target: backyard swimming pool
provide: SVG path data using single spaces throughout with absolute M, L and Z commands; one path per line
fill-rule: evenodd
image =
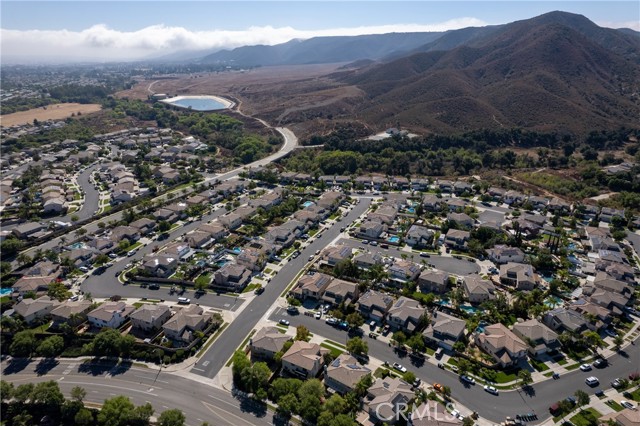
M 391 243 L 398 243 L 400 240 L 401 239 L 397 236 L 392 236 L 387 238 L 387 241 Z
M 12 288 L 1 288 L 0 291 L 0 296 L 4 296 L 12 293 Z
M 314 202 L 310 201 L 307 201 L 303 203 L 303 207 L 306 208 L 312 205 L 314 205 Z

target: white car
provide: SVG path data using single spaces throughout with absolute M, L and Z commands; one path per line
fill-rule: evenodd
M 465 375 L 461 375 L 460 378 L 462 380 L 470 384 L 475 384 L 475 379 L 469 376 Z
M 592 367 L 590 364 L 583 364 L 579 366 L 580 370 L 585 372 L 587 371 L 591 371 Z
M 487 385 L 485 385 L 484 388 L 485 391 L 494 395 L 498 395 L 499 393 L 499 392 L 495 387 Z
M 403 373 L 407 372 L 407 368 L 402 365 L 396 362 L 396 363 L 393 364 L 393 368 Z
M 317 319 L 320 319 L 322 315 L 322 313 L 320 312 L 316 312 L 314 316 L 316 320 Z
M 623 400 L 619 403 L 624 407 L 633 410 L 637 409 L 636 408 L 635 405 L 630 402 L 626 401 L 627 400 Z
M 599 384 L 599 380 L 594 376 L 591 376 L 586 379 L 585 378 L 585 383 L 589 386 L 594 387 L 592 386 L 596 386 Z
M 80 266 L 78 269 L 82 272 L 86 273 L 90 270 L 85 266 Z
M 284 319 L 280 319 L 279 322 L 280 324 L 288 326 L 290 325 L 290 322 L 288 320 Z

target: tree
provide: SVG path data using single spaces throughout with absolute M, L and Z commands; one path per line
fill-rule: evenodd
M 346 402 L 343 397 L 336 393 L 331 396 L 325 403 L 323 407 L 325 411 L 329 413 L 333 416 L 337 416 L 337 415 L 345 412 L 347 407 Z
M 305 326 L 301 325 L 296 328 L 296 335 L 294 339 L 294 340 L 299 341 L 308 341 L 311 337 L 311 333 Z
M 170 409 L 161 413 L 158 419 L 158 426 L 182 426 L 185 424 L 186 418 L 182 411 L 175 409 Z
M 586 331 L 583 335 L 585 342 L 590 349 L 597 355 L 597 349 L 603 347 L 604 343 L 602 339 L 598 333 L 594 331 Z
M 401 331 L 394 332 L 392 337 L 393 339 L 396 343 L 398 347 L 400 347 L 404 345 L 407 339 L 405 333 Z
M 614 347 L 615 351 L 620 351 L 621 347 L 624 342 L 624 338 L 619 334 L 617 334 L 613 339 Z
M 302 384 L 302 380 L 296 379 L 276 378 L 271 384 L 269 391 L 269 395 L 272 400 L 279 404 L 281 398 L 288 394 L 295 394 Z
M 349 325 L 350 327 L 355 328 L 361 327 L 364 323 L 364 320 L 360 314 L 356 312 L 354 312 L 346 316 L 345 320 Z
M 27 264 L 31 263 L 32 259 L 27 255 L 23 253 L 20 253 L 16 258 L 17 263 L 21 266 L 27 265 Z
M 241 380 L 245 389 L 251 392 L 256 393 L 261 390 L 266 392 L 268 381 L 272 374 L 266 363 L 262 362 L 256 362 L 250 367 L 244 369 L 241 374 Z M 267 397 L 266 393 L 263 397 Z
M 317 422 L 317 426 L 355 426 L 356 424 L 354 420 L 350 416 L 346 414 L 339 414 L 333 417 L 330 412 L 325 411 L 319 416 Z
M 19 403 L 24 403 L 31 398 L 35 385 L 32 383 L 27 383 L 20 385 L 14 390 L 13 395 L 16 401 L 21 402 Z
M 590 401 L 590 396 L 584 391 L 580 389 L 576 390 L 574 394 L 576 398 L 576 402 L 581 411 L 582 411 L 582 407 L 588 405 Z
M 466 349 L 465 343 L 461 341 L 457 341 L 453 346 L 454 351 L 455 351 L 459 353 L 464 353 Z
M 458 358 L 458 371 L 460 375 L 466 374 L 471 368 L 471 362 L 466 359 L 462 358 Z
M 462 426 L 473 426 L 475 423 L 475 421 L 470 417 L 465 417 L 462 422 Z
M 3 401 L 8 401 L 12 399 L 14 392 L 14 387 L 13 383 L 5 381 L 6 380 L 0 380 L 0 400 Z
M 103 426 L 129 426 L 134 416 L 135 407 L 128 397 L 120 395 L 121 396 L 116 396 L 110 399 L 105 400 L 102 408 L 98 415 L 98 423 Z
M 108 263 L 110 260 L 110 259 L 106 254 L 102 254 L 97 255 L 94 261 L 94 264 L 98 266 Z
M 446 400 L 447 398 L 448 400 L 451 395 L 451 388 L 447 386 L 443 386 L 442 388 L 442 392 L 441 392 L 445 399 Z
M 298 412 L 298 407 L 299 403 L 298 399 L 294 393 L 287 393 L 280 398 L 278 402 L 278 406 L 276 412 L 282 416 L 289 418 L 292 413 Z
M 77 222 L 79 219 L 80 218 L 76 215 L 72 215 L 70 218 L 71 221 L 73 222 Z
M 59 301 L 63 301 L 67 299 L 71 296 L 71 293 L 62 282 L 54 282 L 49 285 L 47 290 L 47 294 L 50 298 L 55 299 Z
M 81 408 L 76 414 L 74 418 L 75 424 L 79 426 L 90 426 L 94 424 L 94 418 L 93 414 L 90 410 L 85 408 Z
M 195 281 L 194 286 L 196 290 L 203 291 L 207 289 L 208 288 L 211 281 L 210 277 L 209 277 L 205 275 L 200 275 Z
M 402 377 L 404 381 L 410 384 L 413 384 L 416 379 L 416 377 L 414 373 L 410 371 L 405 372 Z
M 31 395 L 31 401 L 36 404 L 44 406 L 49 411 L 58 410 L 65 400 L 57 382 L 52 380 L 52 381 L 43 382 L 36 384 Z
M 10 354 L 15 357 L 30 357 L 34 351 L 37 343 L 34 333 L 30 330 L 25 330 L 19 332 L 15 334 L 12 342 L 9 348 Z
M 424 351 L 426 347 L 424 340 L 421 334 L 420 333 L 416 333 L 407 340 L 407 345 L 412 348 L 413 352 L 424 352 Z
M 105 328 L 96 335 L 90 347 L 91 353 L 97 356 L 115 356 L 127 354 L 135 342 L 135 338 L 129 335 L 123 336 L 117 330 Z
M 73 400 L 80 402 L 84 401 L 83 400 L 86 396 L 86 392 L 82 387 L 76 386 L 71 389 L 71 390 L 70 394 Z
M 45 338 L 40 344 L 37 348 L 37 353 L 42 356 L 47 358 L 51 358 L 56 356 L 60 354 L 64 349 L 64 339 L 60 336 L 55 335 Z
M 158 230 L 161 232 L 165 232 L 171 229 L 171 225 L 168 221 L 164 220 L 162 220 L 158 222 Z
M 234 380 L 237 384 L 241 384 L 241 377 L 244 370 L 251 367 L 251 362 L 243 351 L 238 350 L 234 354 L 232 358 L 232 371 Z
M 527 386 L 528 384 L 532 383 L 532 376 L 530 371 L 525 369 L 523 369 L 519 371 L 517 376 L 522 386 Z
M 130 247 L 130 243 L 129 240 L 125 239 L 123 239 L 118 243 L 118 247 L 120 251 L 125 251 Z
M 368 355 L 368 344 L 362 338 L 358 337 L 353 338 L 348 340 L 346 345 L 347 351 L 353 354 L 358 355 Z

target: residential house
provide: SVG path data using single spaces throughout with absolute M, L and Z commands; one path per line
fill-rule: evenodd
M 295 341 L 289 349 L 281 358 L 282 371 L 294 376 L 304 379 L 315 378 L 320 371 L 324 362 L 323 358 L 324 354 L 329 352 L 329 350 L 321 347 L 320 345 L 303 341 Z
M 250 248 L 245 248 L 237 255 L 236 260 L 237 264 L 245 267 L 251 271 L 256 272 L 261 271 L 265 266 L 267 262 L 267 257 L 264 253 L 259 250 Z
M 196 249 L 203 249 L 211 245 L 214 241 L 209 233 L 197 230 L 191 232 L 186 235 L 185 240 L 191 248 Z
M 425 270 L 418 276 L 418 285 L 422 293 L 432 293 L 443 294 L 448 291 L 449 283 L 449 274 L 445 272 L 434 270 Z
M 513 190 L 509 190 L 504 193 L 504 194 L 502 198 L 502 201 L 507 204 L 511 205 L 515 205 L 523 203 L 526 198 L 527 197 L 523 194 L 517 191 Z
M 398 378 L 390 376 L 383 379 L 378 379 L 368 390 L 367 397 L 364 403 L 364 408 L 369 415 L 369 421 L 374 424 L 381 423 L 394 424 L 400 417 L 399 413 L 407 407 L 414 398 L 415 394 L 410 384 Z
M 557 308 L 545 313 L 543 317 L 543 323 L 559 334 L 563 332 L 580 333 L 587 329 L 587 320 L 579 313 L 573 310 L 562 308 Z
M 176 270 L 178 265 L 178 258 L 174 256 L 166 254 L 147 254 L 143 259 L 142 268 L 152 275 L 158 277 L 166 278 L 173 274 Z
M 453 190 L 456 195 L 461 195 L 465 193 L 469 194 L 473 194 L 474 190 L 473 191 L 473 187 L 470 183 L 463 181 L 456 181 L 453 186 Z
M 400 329 L 407 332 L 413 332 L 419 327 L 420 321 L 426 312 L 424 307 L 422 307 L 418 301 L 402 296 L 401 295 L 393 304 L 388 313 L 388 324 L 397 329 Z
M 74 266 L 78 267 L 83 266 L 90 266 L 93 260 L 96 255 L 96 251 L 92 249 L 82 248 L 74 249 L 61 253 L 60 258 L 69 258 L 73 262 Z
M 526 264 L 509 262 L 508 263 L 500 266 L 500 272 L 499 276 L 502 284 L 511 286 L 518 290 L 522 290 L 529 291 L 534 289 L 539 281 L 539 277 L 534 273 L 533 268 L 530 264 Z
M 389 226 L 393 224 L 396 219 L 398 212 L 397 207 L 390 205 L 386 204 L 381 206 L 376 210 L 372 212 L 367 215 L 367 221 L 376 221 L 384 224 Z
M 625 216 L 625 210 L 623 209 L 618 209 L 607 207 L 602 207 L 599 216 L 599 220 L 604 222 L 607 223 L 611 223 L 611 221 L 614 216 L 619 216 L 617 217 L 624 218 Z
M 87 320 L 87 315 L 91 308 L 92 302 L 88 300 L 76 300 L 78 301 L 68 300 L 63 302 L 53 309 L 50 314 L 53 322 L 53 328 L 58 327 L 62 324 L 68 324 L 73 327 L 77 326 Z
M 386 231 L 386 227 L 382 222 L 372 220 L 363 222 L 358 229 L 358 237 L 368 239 L 380 239 L 382 234 Z
M 325 249 L 322 254 L 322 259 L 330 266 L 334 266 L 343 260 L 348 259 L 351 257 L 353 251 L 351 247 L 345 245 L 339 244 L 340 245 L 331 246 Z
M 43 224 L 35 222 L 28 222 L 23 224 L 19 225 L 12 229 L 13 234 L 19 239 L 23 239 L 36 238 L 46 230 L 46 226 Z
M 457 250 L 467 250 L 467 243 L 470 238 L 470 233 L 466 231 L 451 228 L 447 231 L 444 242 L 447 246 Z
M 383 258 L 381 254 L 377 252 L 370 253 L 366 252 L 356 254 L 353 259 L 353 263 L 359 268 L 367 270 L 371 268 L 376 265 L 383 265 Z
M 47 261 L 39 261 L 25 272 L 24 275 L 29 277 L 36 276 L 58 276 L 61 272 L 59 263 L 54 263 L 50 261 L 46 260 Z
M 361 296 L 358 301 L 358 309 L 364 318 L 369 318 L 378 321 L 382 321 L 387 314 L 393 303 L 393 297 L 387 294 L 374 290 L 369 290 Z
M 438 179 L 438 181 L 437 185 L 441 192 L 444 192 L 449 193 L 453 192 L 453 187 L 454 183 L 452 181 L 443 179 Z
M 370 369 L 359 364 L 353 356 L 346 353 L 343 353 L 331 362 L 325 369 L 324 381 L 327 387 L 343 395 L 354 390 L 356 386 L 363 378 L 371 373 Z
M 474 226 L 474 221 L 471 217 L 464 213 L 450 213 L 446 216 L 448 221 L 454 223 L 459 226 L 466 228 L 470 228 Z
M 110 328 L 118 328 L 128 320 L 130 315 L 135 309 L 135 307 L 128 305 L 125 302 L 120 301 L 116 302 L 106 302 L 99 306 L 88 314 L 88 320 L 92 326 L 99 328 L 107 327 Z
M 619 412 L 615 411 L 605 415 L 601 416 L 598 420 L 598 426 L 606 426 L 612 424 L 619 426 L 636 426 L 640 424 L 640 411 L 637 410 L 637 408 L 632 409 L 630 408 L 625 408 Z
M 433 231 L 423 226 L 417 225 L 412 225 L 407 232 L 404 238 L 407 244 L 413 247 L 425 247 L 429 246 L 433 243 L 434 233 Z
M 437 197 L 436 195 L 430 194 L 425 194 L 422 200 L 423 206 L 424 207 L 426 211 L 432 211 L 430 212 L 439 211 L 441 208 L 442 199 Z
M 557 349 L 559 345 L 558 338 L 558 334 L 536 319 L 532 319 L 525 321 L 516 323 L 512 328 L 513 333 L 519 337 L 525 342 L 527 342 L 529 346 L 528 350 L 531 356 L 537 356 L 548 352 Z
M 303 275 L 299 280 L 297 285 L 293 292 L 295 296 L 301 299 L 312 298 L 316 300 L 320 300 L 332 280 L 332 276 L 317 272 L 316 273 Z
M 212 239 L 217 242 L 226 237 L 229 233 L 225 227 L 218 221 L 214 221 L 208 224 L 199 225 L 196 229 L 198 231 L 204 232 L 209 234 Z
M 230 263 L 228 263 L 215 272 L 214 282 L 215 286 L 224 288 L 232 291 L 239 292 L 244 289 L 251 279 L 251 271 L 241 265 Z
M 318 199 L 316 203 L 318 206 L 324 208 L 329 211 L 335 210 L 339 206 L 340 202 L 344 199 L 344 195 L 340 192 L 334 191 L 327 191 L 322 194 Z
M 260 359 L 273 360 L 276 354 L 282 350 L 285 343 L 290 340 L 290 336 L 283 334 L 277 327 L 270 326 L 266 327 L 263 327 L 255 333 L 255 335 L 250 339 L 249 344 L 252 357 Z
M 48 289 L 49 285 L 57 279 L 58 275 L 54 274 L 49 276 L 24 276 L 19 279 L 13 284 L 12 289 L 13 292 L 23 296 L 27 293 L 31 292 L 35 293 L 46 292 Z
M 117 247 L 115 242 L 109 238 L 94 237 L 86 243 L 88 246 L 98 251 L 103 254 L 107 254 L 113 252 Z
M 24 299 L 14 306 L 14 313 L 21 316 L 28 325 L 39 319 L 43 319 L 49 317 L 51 313 L 51 311 L 59 305 L 58 301 L 47 296 L 42 296 L 36 299 Z
M 485 301 L 495 299 L 495 286 L 490 281 L 482 279 L 482 278 L 476 275 L 471 275 L 463 277 L 463 288 L 466 296 L 471 303 L 479 304 Z
M 210 320 L 211 316 L 204 313 L 204 309 L 196 305 L 190 305 L 181 309 L 173 315 L 170 319 L 166 321 L 162 327 L 165 337 L 175 342 L 190 343 L 195 339 L 195 333 L 203 331 L 206 327 Z
M 610 276 L 605 272 L 600 271 L 596 275 L 592 284 L 597 288 L 617 293 L 624 295 L 629 295 L 633 294 L 632 286 L 625 282 L 617 280 Z
M 390 283 L 392 281 L 403 283 L 413 281 L 417 279 L 421 271 L 421 269 L 419 265 L 413 262 L 407 260 L 401 259 L 396 258 L 393 263 L 388 269 L 389 279 Z
M 458 198 L 445 198 L 444 200 L 444 204 L 446 204 L 449 211 L 452 212 L 462 212 L 467 205 L 468 204 L 466 200 Z M 465 217 L 460 217 L 463 218 Z
M 178 221 L 179 217 L 174 211 L 165 208 L 161 208 L 154 211 L 153 214 L 154 219 L 158 221 L 166 221 L 170 223 L 174 223 Z
M 147 218 L 141 218 L 137 220 L 132 222 L 128 225 L 137 229 L 140 235 L 147 235 L 155 230 L 156 226 L 156 222 L 154 220 Z
M 613 320 L 613 316 L 611 311 L 605 307 L 604 307 L 581 298 L 574 301 L 567 308 L 581 315 L 586 320 L 586 326 L 588 329 L 598 331 L 609 326 Z
M 329 304 L 336 306 L 343 302 L 348 303 L 354 302 L 358 299 L 360 290 L 357 283 L 350 282 L 339 279 L 332 279 L 322 295 L 322 299 Z
M 501 323 L 498 323 L 484 327 L 483 332 L 477 334 L 475 337 L 476 344 L 485 351 L 490 354 L 501 367 L 517 365 L 520 361 L 526 359 L 528 347 L 526 343 Z
M 130 226 L 118 226 L 113 228 L 110 234 L 110 238 L 114 243 L 118 243 L 124 239 L 128 240 L 131 245 L 140 239 L 140 232 L 138 228 Z
M 426 341 L 448 350 L 452 350 L 455 343 L 463 337 L 466 326 L 466 322 L 462 319 L 453 316 L 443 312 L 435 310 L 431 316 L 430 323 L 422 334 Z
M 159 330 L 162 326 L 171 316 L 171 310 L 167 305 L 159 304 L 143 304 L 130 315 L 133 328 L 147 333 Z
M 488 255 L 489 259 L 498 264 L 504 264 L 510 262 L 520 263 L 524 261 L 525 256 L 521 249 L 515 247 L 511 247 L 504 245 L 497 245 L 492 248 L 488 250 Z

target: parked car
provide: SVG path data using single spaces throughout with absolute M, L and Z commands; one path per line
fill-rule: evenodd
M 611 382 L 611 386 L 615 389 L 622 387 L 623 383 L 620 378 L 616 378 Z
M 585 378 L 585 383 L 589 386 L 593 387 L 598 385 L 599 383 L 599 381 L 595 376 L 591 376 L 586 379 Z
M 616 337 L 617 335 L 617 333 L 613 332 L 615 331 L 608 329 L 606 329 L 604 330 L 605 334 L 606 334 L 611 337 Z
M 445 367 L 443 363 L 441 362 L 440 362 L 437 364 L 438 368 L 445 369 Z
M 279 322 L 280 324 L 288 326 L 290 325 L 290 322 L 288 320 L 284 319 L 280 319 Z
M 87 273 L 89 270 L 90 269 L 85 266 L 80 266 L 78 269 L 82 272 Z
M 107 256 L 112 259 L 115 259 L 119 256 L 115 253 L 111 253 Z
M 131 256 L 135 255 L 135 254 L 137 250 L 133 249 L 135 250 L 131 250 L 127 252 L 127 256 L 131 257 Z
M 190 304 L 190 299 L 185 297 L 178 297 L 178 304 Z
M 606 359 L 600 358 L 593 363 L 593 365 L 594 367 L 599 368 L 603 368 L 607 366 L 608 365 L 608 361 Z
M 579 366 L 580 370 L 585 372 L 590 371 L 592 370 L 592 366 L 589 364 L 583 364 Z
M 560 374 L 558 373 L 553 373 L 552 378 L 554 379 L 558 379 L 560 378 Z
M 402 365 L 396 362 L 396 363 L 393 364 L 393 368 L 403 373 L 407 372 L 407 368 Z
M 316 312 L 314 316 L 316 320 L 317 319 L 320 319 L 322 315 L 322 313 L 318 311 L 319 312 Z
M 296 314 L 300 312 L 296 306 L 288 306 L 287 308 L 287 312 L 290 313 L 294 313 Z
M 499 393 L 499 392 L 495 387 L 487 385 L 485 385 L 484 388 L 485 391 L 494 395 L 498 395 Z
M 338 322 L 336 318 L 331 317 L 327 317 L 325 320 L 326 323 L 330 325 L 336 325 Z
M 265 289 L 265 288 L 261 286 L 257 288 L 256 287 L 255 294 L 258 295 L 259 295 L 263 293 Z
M 461 375 L 460 378 L 463 381 L 467 383 L 475 385 L 475 379 L 469 376 L 465 375 Z
M 624 400 L 623 400 L 619 403 L 624 407 L 632 410 L 636 410 L 636 406 L 632 403 L 628 401 Z
M 433 386 L 434 390 L 439 391 L 437 392 L 442 392 L 444 391 L 444 387 L 443 385 L 438 383 L 434 383 Z

